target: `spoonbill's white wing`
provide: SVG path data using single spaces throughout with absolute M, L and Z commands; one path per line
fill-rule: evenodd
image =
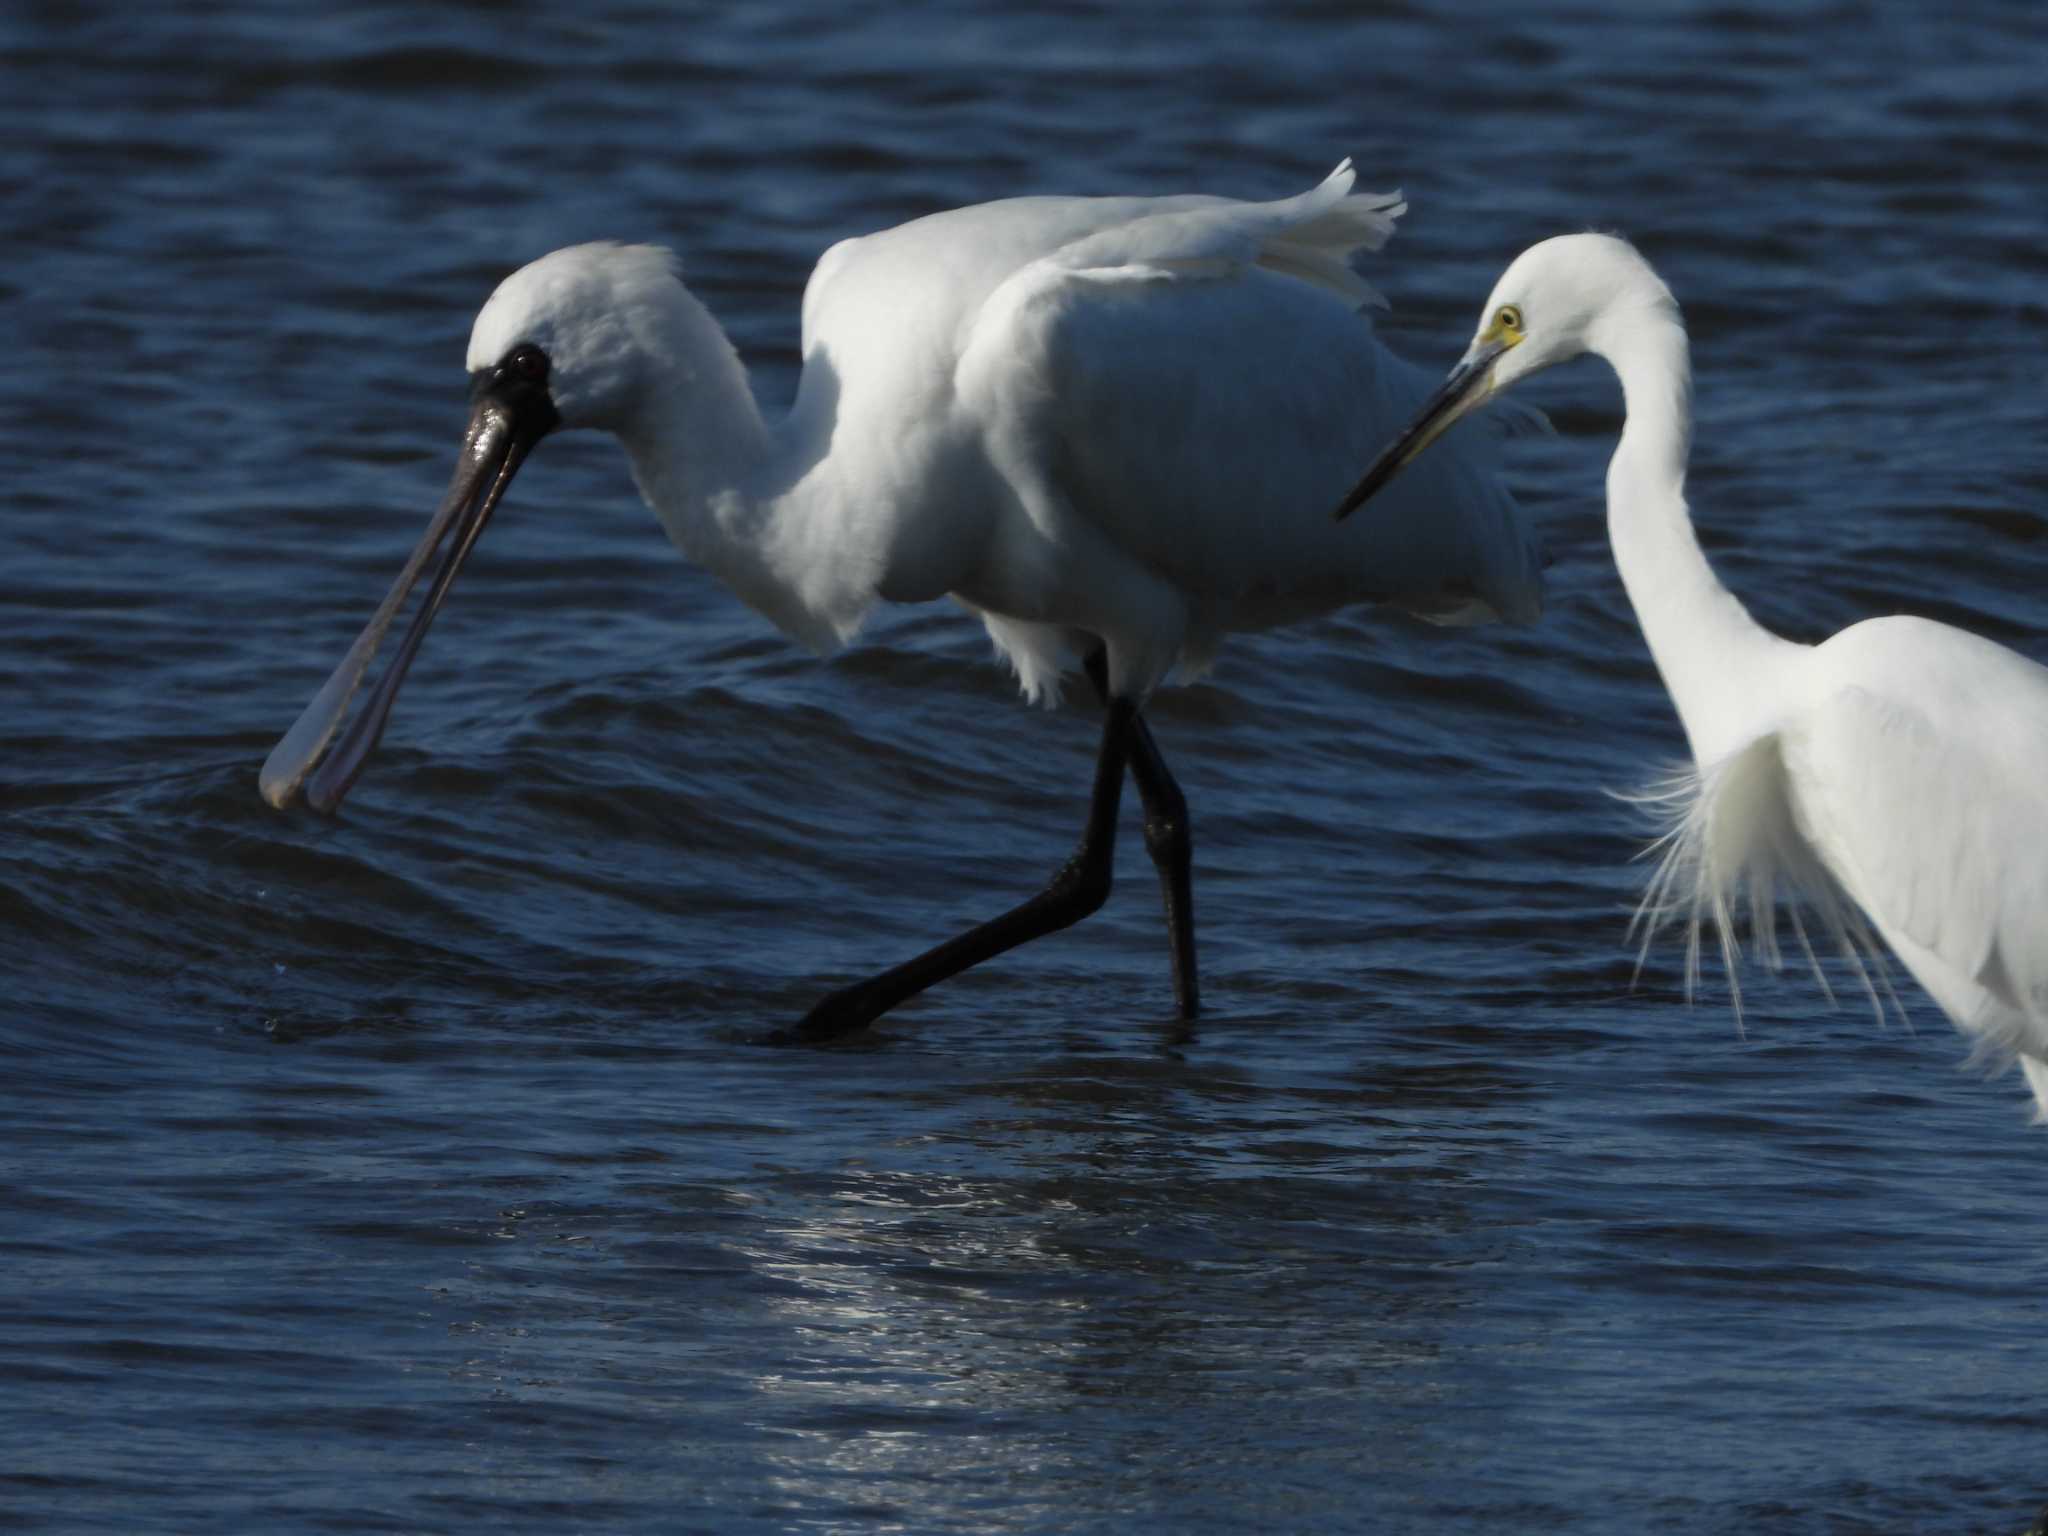
M 1378 293 L 1349 266 L 1352 254 L 1384 247 L 1407 206 L 1398 193 L 1351 193 L 1357 175 L 1347 159 L 1314 189 L 1287 199 L 1257 204 L 1205 194 L 1144 197 L 1020 197 L 943 211 L 872 234 L 839 241 L 814 266 L 802 301 L 802 347 L 807 358 L 820 343 L 848 351 L 842 343 L 879 309 L 892 324 L 927 315 L 949 329 L 971 318 L 992 289 L 1031 261 L 1101 238 L 1110 244 L 1137 222 L 1183 218 L 1193 227 L 1172 236 L 1162 224 L 1151 242 L 1162 251 L 1177 242 L 1182 258 L 1223 257 L 1263 265 L 1319 283 L 1356 304 L 1380 302 Z
M 1024 267 L 989 295 L 975 319 L 956 374 L 959 396 L 988 428 L 992 452 L 1030 520 L 1055 544 L 1113 575 L 1120 603 L 1154 602 L 1156 641 L 1176 651 L 1149 663 L 1202 662 L 1225 631 L 1281 623 L 1355 601 L 1392 601 L 1433 616 L 1534 618 L 1540 609 L 1540 552 L 1499 481 L 1493 445 L 1475 428 L 1383 499 L 1377 519 L 1338 528 L 1327 512 L 1363 457 L 1427 396 L 1430 379 L 1387 351 L 1326 268 L 1334 253 L 1376 234 L 1370 210 L 1349 210 L 1329 185 L 1285 203 L 1187 205 L 1094 233 Z M 1025 617 L 997 572 L 988 590 L 994 609 Z M 1069 573 L 1051 587 L 1074 594 L 1088 583 Z M 1049 614 L 1056 622 L 1087 623 L 1082 614 Z

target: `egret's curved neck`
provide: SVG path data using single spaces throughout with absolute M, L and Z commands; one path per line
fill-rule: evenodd
M 1626 423 L 1607 476 L 1608 520 L 1612 553 L 1649 649 L 1680 716 L 1698 765 L 1709 766 L 1771 726 L 1786 659 L 1801 648 L 1764 630 L 1716 577 L 1696 538 L 1683 490 L 1691 436 L 1691 376 L 1687 335 L 1674 307 L 1635 308 L 1600 323 L 1593 347 L 1615 368 L 1625 395 Z
M 850 635 L 873 597 L 853 563 L 832 558 L 832 523 L 807 477 L 829 448 L 829 421 L 819 431 L 801 402 L 786 422 L 771 428 L 754 398 L 744 366 L 716 320 L 679 284 L 657 341 L 646 347 L 647 376 L 636 406 L 617 429 L 643 496 L 678 547 L 786 632 L 822 651 Z

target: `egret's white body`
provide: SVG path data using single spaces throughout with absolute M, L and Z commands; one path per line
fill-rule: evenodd
M 2048 668 L 1951 626 L 1902 615 L 1857 623 L 1817 645 L 1797 644 L 1765 630 L 1718 580 L 1696 539 L 1684 491 L 1692 421 L 1688 338 L 1671 293 L 1632 246 L 1605 235 L 1574 235 L 1543 242 L 1518 257 L 1493 289 L 1478 336 L 1429 413 L 1442 422 L 1538 369 L 1589 352 L 1609 361 L 1622 383 L 1627 419 L 1607 475 L 1608 526 L 1617 569 L 1692 748 L 1693 769 L 1652 794 L 1672 816 L 1643 916 L 1688 919 L 1695 967 L 1701 920 L 1712 917 L 1734 981 L 1734 911 L 1746 901 L 1760 952 L 1775 964 L 1775 895 L 1782 890 L 1803 905 L 1860 970 L 1875 955 L 1872 928 L 1988 1060 L 2020 1060 L 2044 1117 L 2048 1106 Z M 1428 445 L 1432 428 L 1420 422 L 1368 475 L 1362 491 Z
M 1354 195 L 1348 161 L 1311 192 L 1263 205 L 1218 198 L 1023 198 L 945 212 L 832 247 L 818 263 L 803 298 L 802 380 L 786 417 L 764 419 L 733 347 L 660 250 L 592 244 L 556 251 L 507 277 L 476 317 L 467 359 L 480 399 L 454 489 L 383 609 L 264 769 L 264 795 L 281 806 L 305 787 L 317 806 L 337 803 L 366 759 L 426 621 L 527 448 L 555 426 L 604 428 L 623 442 L 641 490 L 677 545 L 790 635 L 822 650 L 850 639 L 875 601 L 916 602 L 950 595 L 978 613 L 1032 699 L 1055 698 L 1063 669 L 1078 656 L 1136 722 L 1131 741 L 1105 739 L 1104 762 L 1129 763 L 1155 821 L 1184 823 L 1175 788 L 1135 711 L 1169 673 L 1205 667 L 1223 636 L 1365 601 L 1386 601 L 1439 620 L 1536 616 L 1542 559 L 1499 480 L 1483 433 L 1435 459 L 1373 524 L 1337 529 L 1326 510 L 1373 442 L 1424 397 L 1427 378 L 1386 351 L 1357 310 L 1374 296 L 1348 262 L 1385 241 L 1404 206 L 1395 195 Z M 314 770 L 404 593 L 451 528 L 454 548 L 388 676 L 332 761 Z

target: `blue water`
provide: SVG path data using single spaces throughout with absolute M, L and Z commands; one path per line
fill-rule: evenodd
M 2016 1078 L 1981 1079 L 1933 1006 L 1908 991 L 1909 1029 L 1828 1004 L 1809 976 L 1749 977 L 1740 1032 L 1716 978 L 1689 1009 L 1671 944 L 1630 985 L 1639 824 L 1615 798 L 1683 750 L 1607 557 L 1599 494 L 1620 400 L 1594 364 L 1534 388 L 1560 431 L 1511 448 L 1512 479 L 1555 552 L 1548 616 L 1532 630 L 1447 632 L 1361 611 L 1232 644 L 1214 675 L 1151 710 L 1193 806 L 1207 1016 L 1176 1024 L 1151 873 L 1134 837 L 1100 916 L 930 993 L 850 1050 L 775 1051 L 751 1043 L 835 986 L 1031 891 L 1072 846 L 1096 738 L 1092 710 L 1025 710 L 971 620 L 945 607 L 891 611 L 830 662 L 799 654 L 666 545 L 606 442 L 551 440 L 522 476 L 423 652 L 376 763 L 336 821 L 263 807 L 254 772 L 369 611 L 439 495 L 464 413 L 463 340 L 496 278 L 549 247 L 603 235 L 673 243 L 776 406 L 792 395 L 802 279 L 831 241 L 943 206 L 1023 192 L 1297 192 L 1346 154 L 1415 207 L 1369 275 L 1394 301 L 1384 334 L 1432 369 L 1454 361 L 1501 266 L 1531 239 L 1587 225 L 1630 233 L 1686 304 L 1699 376 L 1694 502 L 1719 569 L 1765 621 L 1804 639 L 1882 611 L 1958 621 L 2044 660 L 2042 20 L 2033 6 L 1386 7 L 823 7 L 24 7 L 0 16 L 0 317 L 0 1054 L 0 1530 L 1138 1531 L 2014 1533 L 2048 1497 L 2043 1144 Z

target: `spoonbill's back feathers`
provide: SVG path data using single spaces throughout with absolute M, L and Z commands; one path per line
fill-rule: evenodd
M 1142 695 L 1176 666 L 1202 668 L 1227 631 L 1273 625 L 1359 601 L 1389 601 L 1435 618 L 1533 618 L 1540 609 L 1540 552 L 1499 483 L 1492 443 L 1478 430 L 1422 468 L 1375 520 L 1333 531 L 1326 509 L 1374 438 L 1420 402 L 1430 381 L 1382 347 L 1355 307 L 1374 296 L 1346 259 L 1385 243 L 1403 206 L 1396 194 L 1353 195 L 1348 164 L 1307 194 L 1267 204 L 1200 197 L 1011 200 L 939 214 L 832 248 L 806 294 L 806 390 L 840 442 L 862 443 L 863 492 L 895 510 L 863 512 L 884 544 L 882 596 L 923 597 L 947 590 L 979 611 L 1031 697 L 1053 696 L 1075 632 L 1108 636 L 1113 684 Z

